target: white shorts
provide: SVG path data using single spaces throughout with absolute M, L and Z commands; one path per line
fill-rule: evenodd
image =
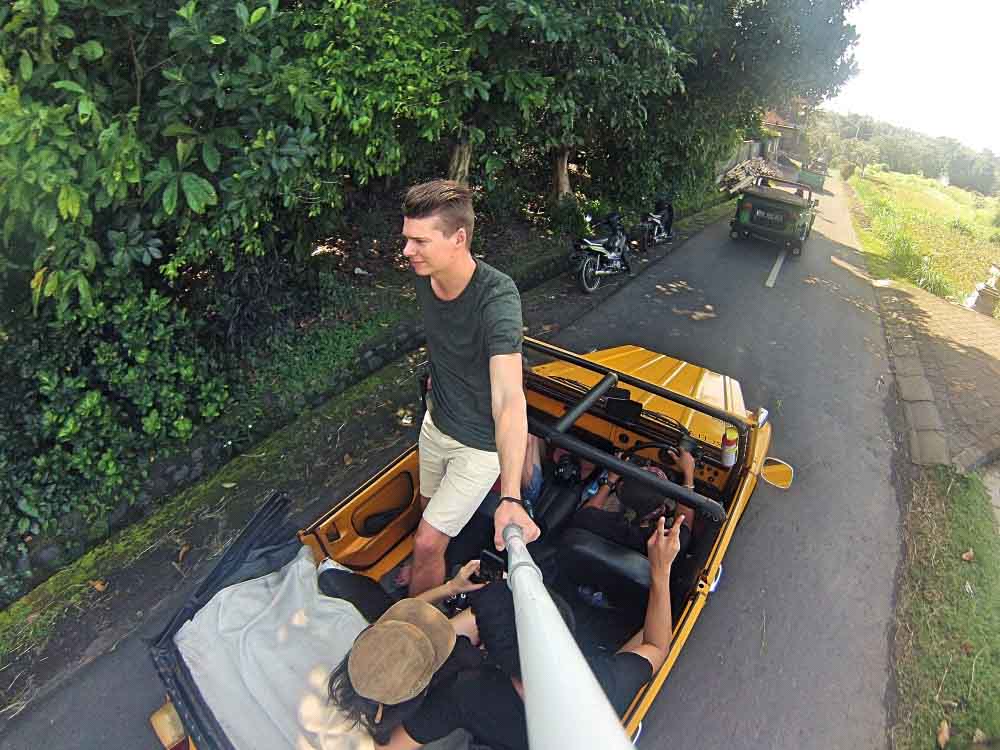
M 456 536 L 471 518 L 499 476 L 500 467 L 498 453 L 469 447 L 450 437 L 437 428 L 427 410 L 422 425 L 419 440 L 419 472 L 420 494 L 430 499 L 422 517 L 434 528 L 452 538 Z

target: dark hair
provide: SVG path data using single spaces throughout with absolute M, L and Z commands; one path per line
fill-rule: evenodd
M 469 598 L 475 617 L 480 639 L 488 654 L 488 659 L 507 675 L 521 679 L 518 643 L 512 593 L 505 581 L 497 581 L 476 592 Z M 571 633 L 575 635 L 576 624 L 575 617 L 569 604 L 551 588 L 547 587 L 550 595 Z
M 342 661 L 332 672 L 328 680 L 328 693 L 329 701 L 340 709 L 346 721 L 350 722 L 353 727 L 361 726 L 371 734 L 378 744 L 387 744 L 393 729 L 405 719 L 414 713 L 422 702 L 425 692 L 403 703 L 391 705 L 383 703 L 381 720 L 376 724 L 375 719 L 380 703 L 360 696 L 354 688 L 349 675 L 348 666 L 350 651 Z
M 374 727 L 374 717 L 378 708 L 378 703 L 363 697 L 356 692 L 351 682 L 348 670 L 349 652 L 340 663 L 332 672 L 328 681 L 328 690 L 329 700 L 339 708 L 347 721 L 351 722 L 354 727 L 360 725 L 372 733 Z
M 470 249 L 475 220 L 471 191 L 467 186 L 455 181 L 439 179 L 412 186 L 405 194 L 402 211 L 405 218 L 421 218 L 436 217 L 439 221 L 442 232 L 447 236 L 451 236 L 460 228 L 466 229 L 467 243 Z

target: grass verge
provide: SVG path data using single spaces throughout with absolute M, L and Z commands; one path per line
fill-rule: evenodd
M 1000 738 L 1000 539 L 996 532 L 988 493 L 977 475 L 962 475 L 947 468 L 924 471 L 915 481 L 912 501 L 904 527 L 905 565 L 898 596 L 895 650 L 898 697 L 896 723 L 892 731 L 893 746 L 899 750 L 936 747 L 936 736 L 942 720 L 948 723 L 950 737 L 949 748 L 979 747 L 973 744 L 977 729 L 996 743 Z M 962 557 L 972 550 L 971 561 Z
M 905 279 L 941 297 L 963 298 L 986 278 L 990 263 L 1000 257 L 1000 232 L 996 224 L 1000 201 L 939 183 L 927 178 L 890 172 L 870 171 L 864 178 L 856 174 L 849 181 L 863 210 L 863 217 L 855 216 L 855 226 L 865 250 L 869 255 L 873 272 L 884 276 Z

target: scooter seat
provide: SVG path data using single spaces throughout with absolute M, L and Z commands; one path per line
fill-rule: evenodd
M 605 244 L 609 238 L 605 237 L 603 238 L 586 238 L 583 240 L 584 244 L 594 247 L 599 248 L 603 248 Z

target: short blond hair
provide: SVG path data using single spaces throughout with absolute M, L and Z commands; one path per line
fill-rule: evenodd
M 464 184 L 450 180 L 438 179 L 412 186 L 405 194 L 402 209 L 404 217 L 417 219 L 435 217 L 439 220 L 441 229 L 446 236 L 451 236 L 460 228 L 465 228 L 468 245 L 471 249 L 471 243 L 475 221 L 471 190 Z

